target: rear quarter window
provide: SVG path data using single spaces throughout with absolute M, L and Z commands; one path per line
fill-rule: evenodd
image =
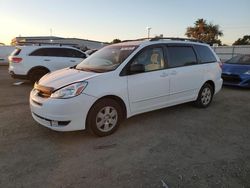
M 201 62 L 202 63 L 209 63 L 216 62 L 217 60 L 216 58 L 209 47 L 200 45 L 195 45 L 195 48 L 196 50 L 199 55 Z
M 18 56 L 20 54 L 21 50 L 20 48 L 16 48 L 11 54 L 11 56 Z
M 83 53 L 82 53 L 79 51 L 72 49 L 65 49 L 65 57 L 80 58 L 84 58 L 82 59 L 86 58 L 86 55 Z

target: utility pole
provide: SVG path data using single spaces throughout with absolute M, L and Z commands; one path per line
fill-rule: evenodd
M 150 31 L 152 28 L 151 27 L 147 27 L 148 39 L 150 38 Z
M 50 28 L 50 42 L 52 43 L 53 42 L 52 37 L 52 28 Z

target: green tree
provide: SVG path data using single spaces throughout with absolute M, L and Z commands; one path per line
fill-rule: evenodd
M 199 19 L 196 21 L 195 22 L 193 27 L 187 27 L 185 35 L 189 38 L 197 39 L 203 41 L 212 45 L 212 44 L 216 43 L 220 45 L 221 45 L 221 42 L 218 38 L 218 37 L 223 36 L 223 32 L 219 29 L 219 25 L 215 25 L 211 23 L 207 23 L 207 21 L 203 19 Z
M 111 42 L 112 44 L 119 43 L 122 41 L 120 39 L 115 39 Z
M 240 38 L 233 43 L 233 45 L 250 45 L 250 35 L 247 35 L 243 36 L 243 38 Z

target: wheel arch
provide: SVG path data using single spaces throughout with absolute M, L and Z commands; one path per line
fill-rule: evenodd
M 213 95 L 215 91 L 215 85 L 214 81 L 210 80 L 207 80 L 202 86 L 207 83 L 208 84 L 212 86 L 213 90 Z
M 36 66 L 34 67 L 33 67 L 29 70 L 27 75 L 29 76 L 30 75 L 32 71 L 37 70 L 45 70 L 49 72 L 51 72 L 47 67 L 41 66 Z
M 87 130 L 91 130 L 90 125 L 90 115 L 91 111 L 97 103 L 101 101 L 101 100 L 110 99 L 111 99 L 117 102 L 120 106 L 122 110 L 122 116 L 123 114 L 122 120 L 126 119 L 127 117 L 127 108 L 125 102 L 122 100 L 123 99 L 115 95 L 106 95 L 102 97 L 101 97 L 95 101 L 89 109 L 87 114 L 85 122 L 86 128 Z
M 123 115 L 122 119 L 126 119 L 127 117 L 127 108 L 125 103 L 122 98 L 119 97 L 115 95 L 108 95 L 104 96 L 96 100 L 92 105 L 88 112 L 86 120 L 87 120 L 91 109 L 93 108 L 95 104 L 102 100 L 107 99 L 112 99 L 116 101 L 120 106 L 122 110 L 123 114 Z

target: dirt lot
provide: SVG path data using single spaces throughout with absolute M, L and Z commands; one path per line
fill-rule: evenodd
M 211 106 L 207 109 L 198 109 L 189 104 L 181 105 L 144 114 L 128 119 L 115 134 L 108 137 L 100 138 L 94 136 L 85 131 L 62 133 L 52 131 L 39 125 L 32 119 L 29 109 L 28 98 L 32 85 L 28 82 L 18 86 L 12 85 L 15 81 L 8 76 L 6 67 L 1 66 L 0 71 L 0 182 L 0 187 L 83 187 L 164 187 L 162 181 L 166 183 L 165 187 L 180 187 L 191 188 L 210 187 L 214 188 L 229 187 L 235 188 L 250 187 L 250 90 L 245 90 L 233 88 L 225 88 L 215 97 Z

